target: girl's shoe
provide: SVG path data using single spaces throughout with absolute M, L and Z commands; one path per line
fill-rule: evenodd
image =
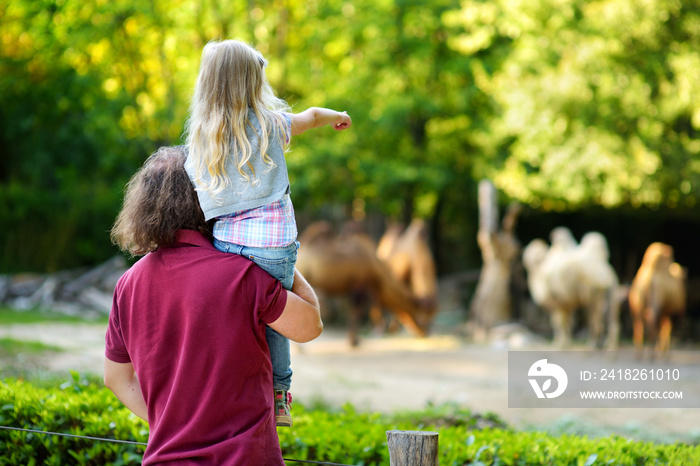
M 291 408 L 292 398 L 291 394 L 285 390 L 274 390 L 274 405 L 276 421 L 276 426 L 291 427 L 292 425 Z

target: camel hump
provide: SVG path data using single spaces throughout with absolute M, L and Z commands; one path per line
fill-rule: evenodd
M 305 229 L 304 233 L 300 236 L 299 241 L 303 243 L 312 243 L 316 241 L 332 239 L 334 236 L 333 227 L 328 221 L 318 221 L 312 223 Z

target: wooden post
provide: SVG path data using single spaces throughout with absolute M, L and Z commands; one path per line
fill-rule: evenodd
M 402 431 L 392 430 L 386 432 L 390 457 L 390 466 L 438 466 L 438 432 Z

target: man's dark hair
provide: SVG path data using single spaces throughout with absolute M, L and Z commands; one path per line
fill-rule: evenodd
M 184 168 L 186 154 L 184 146 L 162 147 L 149 157 L 127 184 L 122 208 L 111 231 L 112 242 L 134 256 L 143 255 L 175 242 L 178 229 L 196 230 L 211 239 L 211 231 L 204 217 L 194 188 Z

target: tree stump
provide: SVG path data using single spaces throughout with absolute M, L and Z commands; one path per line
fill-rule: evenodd
M 390 466 L 438 466 L 438 432 L 404 431 L 391 430 L 393 431 L 386 431 L 390 456 Z

